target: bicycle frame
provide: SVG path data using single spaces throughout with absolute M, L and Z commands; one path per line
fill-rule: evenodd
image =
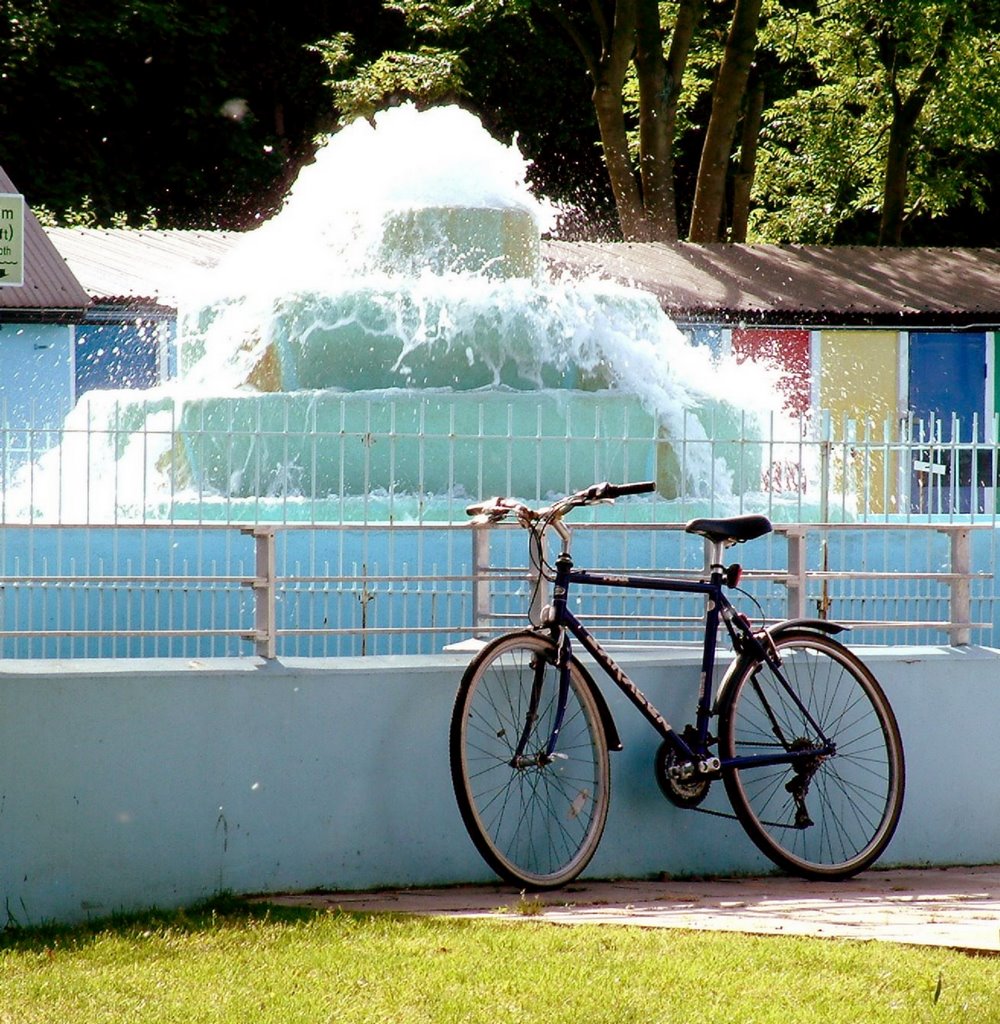
M 667 743 L 671 744 L 684 761 L 698 763 L 702 772 L 716 774 L 724 768 L 760 767 L 835 754 L 835 748 L 784 678 L 772 649 L 754 633 L 745 617 L 735 609 L 724 593 L 725 577 L 720 550 L 714 552 L 709 579 L 698 580 L 599 573 L 575 569 L 567 547 L 557 557 L 551 604 L 543 612 L 542 627 L 552 633 L 557 642 L 560 683 L 558 710 L 545 754 L 549 760 L 554 755 L 563 719 L 569 686 L 569 666 L 572 653 L 570 635 L 576 639 Z M 568 607 L 568 592 L 573 585 L 587 585 L 699 595 L 706 598 L 705 625 L 694 736 L 676 730 Z M 795 751 L 747 756 L 723 761 L 709 756 L 710 739 L 709 728 L 713 712 L 713 684 L 720 621 L 725 625 L 738 656 L 770 662 L 791 698 L 821 738 L 823 746 L 804 753 Z M 523 756 L 523 748 L 519 745 L 516 757 Z

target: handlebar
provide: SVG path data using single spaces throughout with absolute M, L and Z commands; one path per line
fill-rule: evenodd
M 466 509 L 467 514 L 480 523 L 498 522 L 512 515 L 525 527 L 542 520 L 547 524 L 554 524 L 575 507 L 612 501 L 619 497 L 654 492 L 656 488 L 654 480 L 621 484 L 614 484 L 607 482 L 598 483 L 560 499 L 549 506 L 539 509 L 533 509 L 510 498 L 498 497 L 470 505 Z
M 643 481 L 617 485 L 608 483 L 598 484 L 587 490 L 603 489 L 602 498 L 613 499 L 617 497 L 636 494 L 651 493 L 657 489 L 654 481 Z

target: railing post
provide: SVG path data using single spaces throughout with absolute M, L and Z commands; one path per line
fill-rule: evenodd
M 801 618 L 806 616 L 807 584 L 807 548 L 805 531 L 800 528 L 789 528 L 786 533 L 788 575 L 785 583 L 787 591 L 787 618 Z
M 946 531 L 950 542 L 950 571 L 955 577 L 950 582 L 949 641 L 952 646 L 965 646 L 971 643 L 971 586 L 970 582 L 971 558 L 970 530 L 962 528 L 951 528 Z
M 253 536 L 255 544 L 255 578 L 244 582 L 252 588 L 254 597 L 254 633 L 247 638 L 253 640 L 257 655 L 266 659 L 275 659 L 277 634 L 276 625 L 276 595 L 275 588 L 276 574 L 275 570 L 276 554 L 275 531 L 273 527 L 257 525 L 241 529 L 242 534 Z
M 829 523 L 829 506 L 831 479 L 831 463 L 833 443 L 832 438 L 831 418 L 829 410 L 822 410 L 821 438 L 819 451 L 820 463 L 820 493 L 819 497 L 820 515 L 820 522 Z
M 472 585 L 473 607 L 473 635 L 478 638 L 488 635 L 486 625 L 489 620 L 491 612 L 490 586 L 488 573 L 490 561 L 490 527 L 485 524 L 472 524 L 471 530 L 472 544 Z

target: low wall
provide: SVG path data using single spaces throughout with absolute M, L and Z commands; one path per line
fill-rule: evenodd
M 155 905 L 178 906 L 222 891 L 253 892 L 460 883 L 492 880 L 464 832 L 453 798 L 448 764 L 447 729 L 454 692 L 468 656 L 454 655 L 293 660 L 273 664 L 253 659 L 0 662 L 0 893 L 0 925 L 76 919 Z M 897 865 L 977 863 L 1000 861 L 1000 791 L 993 755 L 1000 712 L 1000 653 L 982 648 L 867 648 L 863 650 L 897 710 L 908 761 L 907 799 L 898 832 L 882 863 Z M 629 704 L 607 690 L 626 748 L 612 759 L 612 804 L 605 838 L 587 874 L 594 877 L 766 871 L 770 869 L 735 822 L 677 809 L 661 797 L 650 768 L 658 738 Z M 621 662 L 676 726 L 693 714 L 697 659 L 691 651 L 630 652 Z M 723 788 L 717 784 L 706 806 L 726 810 Z

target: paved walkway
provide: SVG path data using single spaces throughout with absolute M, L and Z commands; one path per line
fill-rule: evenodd
M 452 916 L 514 916 L 565 924 L 604 923 L 772 934 L 872 939 L 1000 953 L 1000 866 L 967 868 L 871 871 L 843 883 L 818 883 L 783 877 L 645 882 L 580 882 L 555 892 L 523 895 L 511 887 L 489 886 L 396 890 L 365 893 L 333 892 L 267 897 L 267 902 L 348 911 L 410 913 Z

